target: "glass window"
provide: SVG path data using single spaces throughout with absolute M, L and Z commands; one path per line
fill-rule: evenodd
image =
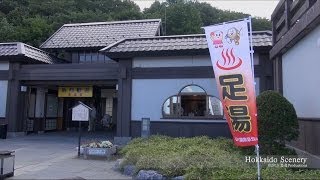
M 85 53 L 83 52 L 84 53 L 79 53 L 79 63 L 85 63 Z
M 253 56 L 253 61 L 254 65 L 259 65 L 259 56 L 255 54 Z
M 98 57 L 98 61 L 102 63 L 104 63 L 105 59 L 105 56 L 103 54 L 99 53 Z
M 207 95 L 203 88 L 197 85 L 190 85 L 185 87 L 180 91 L 178 95 L 171 96 L 164 102 L 162 110 L 164 118 L 173 118 L 186 119 L 203 118 L 201 119 L 207 118 L 212 119 L 219 118 L 219 119 L 223 118 L 223 107 L 221 102 L 218 98 L 213 96 Z
M 208 108 L 208 115 L 217 116 L 223 116 L 223 108 L 222 103 L 217 97 L 211 96 L 207 96 Z
M 80 52 L 79 55 L 79 63 L 105 63 L 107 61 L 111 60 L 111 59 L 103 54 L 102 54 L 98 52 L 94 52 L 87 51 L 83 52 Z
M 86 63 L 91 63 L 91 57 L 92 57 L 90 52 L 86 52 L 85 57 L 86 61 L 85 59 Z
M 258 78 L 255 78 L 255 93 L 257 97 L 260 93 L 260 78 L 256 77 Z
M 91 53 L 92 57 L 91 61 L 92 59 L 92 63 L 97 63 L 98 61 L 98 53 Z
M 105 62 L 111 60 L 108 56 L 105 56 Z
M 206 112 L 206 95 L 181 95 L 181 107 L 183 111 L 183 116 L 191 117 L 198 116 L 205 116 Z
M 206 94 L 206 93 L 203 88 L 199 87 L 201 86 L 194 85 L 190 85 L 185 87 L 179 92 L 184 94 L 195 93 L 202 93 Z
M 180 116 L 182 114 L 180 102 L 180 97 L 178 96 L 171 96 L 171 97 L 167 99 L 163 105 L 163 112 L 165 116 Z

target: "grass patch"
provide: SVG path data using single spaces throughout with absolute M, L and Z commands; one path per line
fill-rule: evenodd
M 168 177 L 172 177 L 184 175 L 188 179 L 214 179 L 212 178 L 232 179 L 237 178 L 256 179 L 256 168 L 255 164 L 246 163 L 244 159 L 244 152 L 234 146 L 232 141 L 230 139 L 222 138 L 211 139 L 207 137 L 181 138 L 173 138 L 165 136 L 152 136 L 148 139 L 137 138 L 132 141 L 119 152 L 124 156 L 124 161 L 121 166 L 130 165 L 135 165 L 137 172 L 140 170 L 155 170 Z M 289 169 L 279 168 L 262 168 L 262 177 L 265 179 L 283 179 L 314 179 L 320 177 L 320 171 L 311 170 L 299 171 L 293 171 Z

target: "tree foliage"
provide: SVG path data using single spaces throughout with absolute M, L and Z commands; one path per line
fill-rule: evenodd
M 153 17 L 154 18 L 161 18 L 163 21 L 163 28 L 166 35 L 188 34 L 203 33 L 202 26 L 205 26 L 219 23 L 233 20 L 240 19 L 250 16 L 251 15 L 237 12 L 221 10 L 211 6 L 210 4 L 204 2 L 181 0 L 169 0 L 161 3 L 157 1 L 149 8 L 144 9 L 143 14 L 145 18 Z M 264 18 L 254 17 L 252 20 L 253 25 L 253 30 L 257 31 L 266 30 L 271 30 L 271 23 L 268 19 Z
M 299 127 L 296 112 L 293 105 L 284 97 L 278 93 L 274 91 L 264 91 L 257 97 L 258 119 L 258 123 L 259 141 L 261 145 L 263 150 L 268 154 L 272 154 L 272 152 L 280 147 L 284 147 L 285 141 L 297 140 L 299 133 Z
M 64 24 L 68 23 L 91 22 L 104 21 L 123 20 L 162 18 L 163 31 L 166 35 L 203 33 L 201 27 L 212 24 L 247 17 L 250 15 L 241 13 L 220 10 L 211 6 L 210 4 L 184 0 L 168 0 L 164 2 L 155 1 L 150 7 L 141 12 L 139 8 L 133 1 L 127 0 L 37 0 L 0 0 L 0 42 L 21 41 L 36 46 L 38 46 L 54 32 Z M 270 20 L 259 18 L 253 18 L 253 30 L 264 30 L 271 29 Z
M 142 14 L 139 7 L 131 1 L 109 0 L 45 0 L 47 1 L 39 0 L 0 0 L 0 42 L 17 41 L 21 41 L 36 46 L 38 46 L 54 32 L 64 24 L 67 23 L 89 22 L 119 20 L 136 19 L 142 19 Z

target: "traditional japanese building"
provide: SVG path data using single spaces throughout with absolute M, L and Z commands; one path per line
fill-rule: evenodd
M 318 155 L 320 154 L 320 99 L 317 93 L 319 88 L 320 76 L 318 68 L 320 64 L 319 58 L 320 56 L 320 1 L 314 0 L 281 0 L 275 9 L 272 15 L 273 33 L 273 47 L 270 53 L 271 58 L 274 62 L 274 85 L 276 90 L 283 94 L 295 107 L 299 121 L 300 131 L 300 136 L 297 142 L 291 144 L 300 149 Z
M 16 135 L 42 131 L 68 130 L 78 126 L 71 119 L 71 113 L 69 109 L 79 100 L 91 107 L 94 106 L 97 110 L 95 129 L 105 131 L 114 129 L 117 137 L 127 138 L 141 136 L 141 118 L 150 118 L 151 133 L 175 136 L 195 136 L 199 135 L 220 136 L 229 136 L 229 129 L 222 111 L 221 103 L 219 99 L 205 36 L 201 34 L 193 35 L 161 36 L 161 21 L 157 19 L 144 20 L 72 24 L 65 24 L 46 41 L 38 49 L 22 43 L 0 43 L 0 50 L 0 123 L 7 123 L 9 135 Z M 273 71 L 271 61 L 269 61 L 269 51 L 272 46 L 272 36 L 270 31 L 253 32 L 254 60 L 254 67 L 256 86 L 256 93 L 269 89 L 273 89 Z M 106 127 L 105 118 L 109 122 Z

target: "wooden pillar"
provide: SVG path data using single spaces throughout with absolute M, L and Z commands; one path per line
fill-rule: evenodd
M 293 1 L 294 0 L 286 0 L 285 5 L 285 10 L 284 14 L 285 18 L 285 27 L 284 27 L 286 30 L 287 32 L 290 28 L 291 21 L 291 17 L 290 8 Z
M 283 87 L 282 66 L 282 59 L 281 55 L 277 57 L 273 60 L 273 64 L 274 80 L 274 89 L 278 92 L 282 94 L 283 92 Z
M 261 69 L 260 80 L 260 92 L 267 90 L 273 90 L 274 88 L 274 87 L 273 80 L 274 82 L 273 75 L 273 71 L 272 62 L 269 58 L 269 54 L 259 54 L 259 61 Z
M 131 117 L 131 104 L 132 82 L 132 72 L 131 74 L 132 66 L 132 61 L 130 60 L 119 60 L 119 68 L 118 89 L 118 97 L 117 118 L 117 136 L 120 137 L 130 137 L 131 135 L 130 129 Z
M 18 71 L 20 67 L 20 63 L 10 63 L 9 68 L 9 75 L 8 84 L 7 99 L 6 120 L 8 123 L 8 132 L 19 132 L 23 131 L 23 122 L 20 115 L 22 112 L 23 105 L 19 103 L 21 94 L 20 91 L 20 83 L 18 79 L 15 76 Z

